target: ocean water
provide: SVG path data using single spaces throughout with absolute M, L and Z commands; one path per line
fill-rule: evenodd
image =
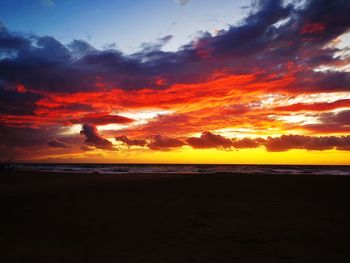
M 234 174 L 275 174 L 312 175 L 339 175 L 350 176 L 350 166 L 302 165 L 205 165 L 201 164 L 195 165 L 163 164 L 16 164 L 15 166 L 17 170 L 24 171 L 41 171 L 54 172 L 77 173 L 84 173 L 89 174 L 93 173 L 104 174 L 139 174 L 146 173 L 169 174 L 213 174 L 217 173 Z

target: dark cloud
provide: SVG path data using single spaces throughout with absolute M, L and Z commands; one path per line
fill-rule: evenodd
M 167 44 L 172 38 L 173 40 L 173 35 L 167 35 L 163 37 L 157 39 L 157 41 L 149 43 L 142 43 L 141 46 L 142 51 L 139 52 L 133 55 L 136 56 L 140 55 L 142 56 L 148 53 L 153 53 L 154 51 L 155 55 L 157 52 L 163 53 L 159 50 L 161 50 L 163 46 Z
M 283 7 L 281 3 L 283 1 L 275 0 L 257 1 L 257 12 L 251 14 L 247 17 L 242 25 L 238 26 L 231 26 L 228 30 L 223 32 L 217 36 L 213 37 L 209 36 L 201 40 L 206 40 L 206 42 L 213 54 L 217 56 L 233 56 L 240 58 L 243 56 L 250 56 L 255 55 L 259 52 L 263 51 L 267 51 L 267 49 L 271 43 L 270 41 L 279 36 L 277 30 L 270 27 L 275 23 L 291 15 L 292 8 L 291 6 Z
M 5 26 L 1 21 L 0 23 L 0 54 L 5 56 L 5 58 L 11 57 L 16 55 L 16 53 L 22 50 L 28 49 L 31 45 L 30 39 L 27 38 L 23 36 L 18 35 L 8 32 L 8 31 Z
M 346 110 L 335 113 L 327 113 L 321 114 L 320 121 L 325 124 L 332 125 L 350 125 L 350 110 Z
M 23 115 L 33 115 L 36 108 L 36 102 L 44 96 L 38 94 L 30 92 L 21 92 L 17 91 L 16 86 L 18 86 L 8 83 L 2 85 L 2 87 L 0 82 L 0 114 Z
M 268 151 L 275 151 L 273 152 L 286 151 L 292 149 L 318 150 L 320 151 L 333 149 L 335 148 L 345 150 L 350 150 L 350 136 L 338 136 L 340 137 L 333 136 L 329 136 L 317 137 L 313 136 L 293 135 L 283 135 L 280 137 L 274 138 L 268 137 L 265 143 L 265 146 Z
M 194 148 L 200 149 L 209 148 L 229 148 L 233 147 L 233 141 L 220 135 L 217 135 L 207 131 L 204 131 L 199 138 L 195 137 L 190 137 L 186 139 L 187 143 Z
M 142 147 L 146 145 L 147 143 L 147 141 L 142 139 L 131 139 L 124 135 L 123 136 L 119 136 L 115 138 L 116 141 L 120 141 L 129 146 L 140 146 Z
M 27 148 L 25 147 L 40 146 L 45 145 L 59 134 L 63 134 L 67 131 L 65 127 L 49 126 L 40 128 L 18 127 L 7 126 L 0 124 L 0 145 L 7 147 L 13 148 L 20 147 Z M 82 143 L 81 136 L 77 135 L 61 135 L 59 141 L 71 145 L 78 145 Z
M 286 87 L 289 90 L 294 90 L 298 92 L 322 92 L 343 91 L 350 91 L 350 72 L 339 72 L 333 71 L 319 72 L 315 72 L 311 70 L 304 70 L 306 71 L 301 71 L 296 74 L 296 82 Z
M 113 148 L 113 146 L 111 142 L 99 135 L 97 128 L 93 125 L 89 124 L 84 124 L 80 133 L 86 137 L 85 144 L 92 146 L 94 146 L 97 148 L 112 150 Z
M 0 161 L 11 159 L 15 160 L 32 158 L 43 154 L 43 146 L 55 136 L 63 131 L 61 128 L 53 127 L 37 128 L 19 127 L 15 127 L 5 126 L 0 124 Z M 78 138 L 72 136 L 72 138 L 64 138 L 68 143 L 68 141 L 73 144 L 81 143 Z
M 48 141 L 47 142 L 46 144 L 51 147 L 56 148 L 64 148 L 68 147 L 68 145 L 62 141 L 60 141 L 60 140 L 56 138 Z
M 267 139 L 261 138 L 229 138 L 206 131 L 202 133 L 200 137 L 188 137 L 184 142 L 178 138 L 174 138 L 158 135 L 153 137 L 150 143 L 146 145 L 148 148 L 156 150 L 166 150 L 177 147 L 181 147 L 185 145 L 188 145 L 195 149 L 208 149 L 212 148 L 225 149 L 232 149 L 255 148 L 263 146 L 265 147 L 267 151 L 276 152 L 287 151 L 293 149 L 299 149 L 319 151 L 335 149 L 340 150 L 350 150 L 350 135 L 346 136 L 323 136 L 319 137 L 315 136 L 295 135 L 283 135 L 279 137 L 268 137 Z M 134 145 L 143 146 L 146 144 L 146 140 L 132 140 L 124 136 L 116 137 L 116 140 L 121 141 L 130 146 Z
M 39 145 L 43 145 L 58 133 L 62 132 L 62 129 L 55 127 L 38 128 L 18 127 L 11 127 L 0 124 L 0 145 L 8 147 L 29 147 Z
M 189 2 L 190 4 L 190 0 L 176 0 L 180 5 L 184 6 L 188 4 Z
M 259 138 L 245 138 L 241 139 L 235 138 L 226 138 L 220 135 L 216 135 L 209 132 L 203 132 L 200 138 L 190 137 L 186 141 L 189 145 L 196 149 L 215 148 L 222 148 L 226 149 L 235 148 L 239 149 L 242 148 L 256 148 L 261 146 L 265 146 L 266 150 L 273 152 L 287 151 L 293 149 L 315 150 L 319 151 L 326 150 L 330 150 L 335 148 L 338 150 L 350 150 L 350 136 L 323 136 L 319 137 L 315 136 L 293 135 L 283 135 L 279 137 L 268 137 L 267 139 Z
M 232 141 L 233 147 L 238 149 L 241 148 L 256 148 L 260 146 L 264 141 L 264 140 L 259 138 L 257 139 L 246 138 L 240 139 L 233 138 Z
M 296 8 L 292 4 L 284 5 L 282 0 L 258 0 L 254 9 L 241 24 L 221 31 L 215 36 L 207 33 L 175 52 L 160 51 L 160 47 L 171 39 L 170 35 L 158 40 L 154 45 L 146 45 L 142 51 L 129 55 L 124 54 L 114 49 L 97 50 L 85 41 L 75 40 L 66 46 L 50 36 L 41 37 L 15 34 L 2 28 L 0 32 L 0 53 L 4 56 L 0 57 L 0 80 L 11 82 L 20 82 L 29 89 L 62 92 L 101 90 L 100 86 L 96 84 L 96 78 L 101 79 L 107 88 L 138 89 L 147 87 L 157 89 L 161 87 L 154 82 L 159 75 L 168 81 L 161 88 L 166 88 L 173 83 L 196 82 L 204 80 L 214 71 L 224 68 L 233 73 L 255 72 L 259 69 L 268 72 L 286 73 L 288 63 L 304 69 L 298 76 L 298 86 L 307 89 L 320 89 L 339 90 L 349 89 L 349 73 L 313 73 L 313 68 L 325 63 L 334 63 L 342 59 L 334 54 L 339 50 L 335 48 L 324 49 L 324 45 L 349 29 L 350 23 L 348 16 L 350 2 L 345 0 L 310 0 L 301 8 Z M 322 30 L 308 30 L 307 34 L 302 33 L 302 28 L 315 28 L 317 24 Z M 307 78 L 310 72 L 314 77 Z M 282 20 L 287 22 L 278 25 Z
M 179 139 L 175 138 L 172 138 L 160 135 L 157 135 L 152 138 L 151 142 L 147 144 L 147 147 L 154 150 L 168 150 L 168 149 L 181 147 L 186 144 L 185 143 Z
M 77 58 L 87 55 L 92 52 L 97 50 L 94 47 L 87 42 L 83 40 L 73 40 L 72 42 L 68 44 L 68 47 L 71 51 Z
M 320 114 L 319 119 L 320 123 L 304 125 L 303 128 L 305 128 L 311 130 L 315 132 L 323 133 L 338 132 L 350 132 L 350 110 L 345 110 L 336 113 L 332 112 L 324 113 Z

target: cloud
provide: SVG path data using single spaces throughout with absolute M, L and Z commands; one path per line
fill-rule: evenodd
M 73 55 L 77 58 L 87 55 L 97 50 L 91 45 L 87 42 L 83 40 L 73 40 L 72 42 L 67 45 Z
M 48 142 L 52 141 L 52 138 L 64 132 L 64 128 L 60 127 L 31 128 L 27 127 L 20 127 L 6 126 L 0 123 L 0 160 L 6 160 L 10 158 L 20 161 L 23 160 L 28 160 L 37 157 L 41 157 L 53 152 L 50 148 L 49 151 L 46 146 Z M 80 135 L 66 135 L 64 136 L 60 136 L 59 142 L 63 142 L 70 147 L 61 148 L 57 148 L 58 151 L 60 149 L 68 154 L 71 153 L 76 153 L 78 149 L 74 146 L 82 145 L 83 141 Z
M 334 113 L 325 113 L 321 114 L 320 119 L 320 120 L 323 124 L 332 125 L 349 125 L 350 115 L 350 110 L 346 110 L 342 111 Z
M 204 132 L 199 138 L 192 137 L 185 139 L 189 134 L 226 128 L 239 129 L 250 129 L 260 134 L 270 131 L 271 127 L 282 134 L 287 130 L 298 129 L 317 134 L 344 134 L 349 132 L 349 97 L 332 102 L 322 101 L 304 103 L 284 104 L 287 99 L 309 94 L 341 92 L 347 93 L 350 89 L 350 73 L 340 69 L 339 65 L 348 65 L 348 59 L 342 55 L 346 50 L 334 45 L 350 28 L 348 13 L 350 2 L 345 0 L 308 0 L 301 6 L 292 1 L 272 0 L 256 1 L 254 7 L 242 22 L 213 34 L 205 32 L 174 52 L 163 51 L 162 47 L 172 39 L 172 33 L 151 43 L 144 44 L 143 49 L 133 54 L 126 54 L 114 48 L 98 49 L 86 41 L 73 40 L 67 45 L 50 36 L 40 36 L 30 33 L 13 32 L 0 22 L 0 118 L 2 146 L 8 148 L 35 147 L 35 142 L 43 145 L 53 138 L 61 138 L 60 133 L 66 124 L 85 124 L 82 131 L 88 145 L 108 149 L 112 149 L 112 144 L 98 133 L 96 126 L 110 124 L 125 124 L 125 130 L 110 131 L 108 137 L 116 137 L 125 144 L 142 146 L 148 143 L 150 148 L 161 149 L 180 147 L 186 142 L 194 148 L 218 148 L 227 149 L 252 148 L 264 145 L 271 151 L 293 147 L 300 149 L 320 149 L 331 146 L 346 149 L 346 145 L 327 143 L 320 145 L 320 140 L 293 137 L 274 139 L 228 138 L 208 132 Z M 139 124 L 113 112 L 144 111 L 156 109 L 170 111 L 172 114 L 160 115 Z M 289 115 L 294 112 L 311 116 L 318 121 L 311 124 L 297 124 L 271 117 L 279 115 Z M 324 66 L 333 67 L 332 71 L 314 71 Z M 162 134 L 152 139 L 153 134 Z M 128 139 L 142 137 L 147 139 Z
M 34 114 L 34 112 L 37 107 L 36 102 L 40 100 L 43 96 L 36 93 L 28 92 L 19 92 L 16 88 L 17 85 L 14 85 L 10 83 L 4 83 L 2 86 L 0 82 L 0 114 L 26 115 Z
M 339 108 L 346 107 L 350 107 L 350 99 L 342 99 L 344 100 L 339 100 L 332 102 L 312 103 L 307 104 L 305 103 L 300 103 L 284 106 L 282 106 L 274 108 L 274 110 L 281 111 L 291 112 L 304 111 L 327 111 Z
M 221 148 L 226 149 L 235 148 L 239 149 L 244 148 L 256 148 L 261 146 L 265 146 L 266 150 L 272 152 L 276 152 L 287 151 L 293 149 L 315 150 L 319 151 L 330 150 L 335 148 L 339 150 L 350 150 L 350 136 L 323 136 L 319 137 L 315 136 L 293 135 L 283 135 L 279 137 L 268 137 L 267 139 L 259 138 L 245 138 L 241 139 L 235 138 L 226 138 L 220 135 L 216 135 L 209 132 L 203 132 L 200 138 L 191 137 L 186 140 L 189 145 L 196 149 L 215 148 Z
M 46 144 L 51 147 L 56 148 L 65 148 L 69 146 L 65 143 L 61 141 L 56 138 L 48 141 L 47 142 Z
M 147 147 L 154 150 L 168 150 L 168 149 L 181 147 L 186 144 L 185 143 L 179 139 L 175 138 L 172 138 L 160 135 L 157 135 L 152 138 L 151 142 L 147 144 Z
M 103 89 L 111 89 L 138 90 L 143 88 L 160 89 L 154 80 L 160 77 L 167 80 L 167 84 L 160 86 L 164 89 L 176 83 L 194 83 L 205 80 L 207 76 L 218 70 L 224 69 L 229 73 L 275 72 L 284 75 L 291 65 L 299 70 L 296 74 L 298 83 L 297 87 L 312 90 L 324 89 L 343 90 L 350 87 L 349 73 L 313 73 L 313 68 L 323 64 L 340 62 L 342 58 L 334 54 L 340 50 L 333 48 L 324 49 L 325 45 L 347 31 L 350 25 L 347 15 L 350 5 L 348 1 L 340 0 L 330 2 L 325 0 L 309 0 L 304 8 L 297 8 L 291 4 L 283 6 L 283 1 L 257 1 L 256 7 L 240 25 L 232 26 L 216 35 L 206 33 L 174 52 L 165 52 L 159 48 L 171 39 L 171 35 L 162 38 L 154 45 L 148 46 L 141 51 L 134 54 L 126 54 L 114 49 L 98 50 L 85 41 L 74 40 L 66 46 L 51 36 L 41 36 L 13 33 L 4 28 L 0 34 L 0 50 L 7 59 L 0 59 L 0 79 L 10 82 L 15 80 L 31 90 L 56 92 L 99 91 Z M 303 34 L 299 32 L 304 28 L 314 28 L 320 24 L 324 25 L 322 32 Z M 279 26 L 274 25 L 284 19 L 289 19 L 286 23 Z M 98 84 L 95 79 L 101 79 Z M 182 1 L 183 5 L 189 1 Z M 292 91 L 294 87 L 287 88 Z
M 44 144 L 58 133 L 62 131 L 62 129 L 55 127 L 47 128 L 43 128 L 37 129 L 25 127 L 13 127 L 4 125 L 0 123 L 0 145 L 13 148 L 24 147 L 29 147 L 38 145 L 42 145 Z
M 73 123 L 86 123 L 96 125 L 119 124 L 129 124 L 133 122 L 134 120 L 129 118 L 117 115 L 96 114 L 89 114 L 80 118 L 69 120 Z
M 146 146 L 154 150 L 167 150 L 188 145 L 195 149 L 208 149 L 212 148 L 225 149 L 247 149 L 264 146 L 268 152 L 278 152 L 287 151 L 293 149 L 299 149 L 319 151 L 335 149 L 340 150 L 350 150 L 350 135 L 346 136 L 322 136 L 320 137 L 316 136 L 294 135 L 283 135 L 278 137 L 258 138 L 229 138 L 206 131 L 202 133 L 200 137 L 189 137 L 182 141 L 181 139 L 159 135 L 153 137 L 150 143 Z M 143 146 L 146 144 L 146 140 L 132 140 L 124 136 L 116 137 L 116 140 L 121 141 L 130 146 L 134 145 Z
M 321 113 L 318 118 L 319 122 L 320 123 L 312 124 L 308 124 L 303 126 L 303 128 L 319 133 L 335 133 L 340 132 L 338 133 L 350 132 L 350 127 L 349 123 L 350 117 L 350 110 L 342 110 L 344 111 L 337 112 L 333 112 Z
M 292 149 L 318 150 L 319 151 L 326 150 L 330 150 L 336 147 L 337 149 L 348 150 L 350 149 L 350 136 L 338 136 L 340 137 L 332 136 L 328 136 L 318 137 L 314 136 L 292 135 L 284 135 L 276 138 L 268 137 L 265 144 L 266 150 L 276 152 L 282 151 L 286 151 Z
M 183 6 L 184 6 L 190 3 L 190 0 L 176 0 L 176 2 Z
M 115 138 L 116 141 L 120 141 L 129 146 L 139 146 L 144 147 L 147 143 L 147 141 L 142 139 L 131 139 L 124 135 L 123 136 L 119 136 Z
M 198 149 L 211 148 L 229 148 L 233 147 L 233 141 L 220 135 L 217 135 L 207 131 L 204 131 L 199 138 L 195 137 L 191 137 L 186 139 L 187 143 L 194 148 Z
M 264 143 L 264 139 L 259 138 L 255 139 L 248 138 L 238 139 L 234 138 L 232 139 L 233 143 L 233 147 L 238 149 L 243 148 L 256 148 L 263 144 Z
M 97 129 L 94 125 L 88 124 L 84 124 L 80 133 L 86 137 L 85 144 L 92 146 L 94 146 L 97 148 L 109 150 L 112 150 L 113 148 L 113 144 L 108 140 L 100 136 Z
M 312 23 L 310 24 L 306 24 L 302 27 L 301 32 L 303 34 L 309 34 L 322 33 L 326 28 L 326 26 L 322 23 Z
M 155 150 L 167 150 L 184 146 L 185 144 L 183 141 L 177 138 L 173 138 L 166 136 L 162 135 L 158 135 L 152 136 L 152 137 L 149 141 L 145 139 L 131 139 L 124 135 L 123 136 L 119 136 L 115 138 L 118 141 L 120 141 L 129 146 L 139 146 L 143 147 L 146 146 L 150 149 Z
M 142 50 L 135 54 L 133 55 L 136 56 L 151 56 L 151 54 L 153 54 L 158 55 L 156 54 L 161 54 L 161 50 L 163 46 L 164 46 L 173 39 L 173 35 L 166 35 L 166 36 L 159 38 L 154 42 L 148 43 L 143 43 L 141 44 L 141 48 Z

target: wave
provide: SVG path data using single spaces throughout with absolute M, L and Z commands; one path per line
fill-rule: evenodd
M 329 166 L 289 165 L 184 165 L 152 164 L 16 164 L 16 169 L 22 171 L 41 171 L 52 172 L 75 173 L 84 173 L 88 174 L 92 173 L 107 174 L 142 174 L 146 173 L 159 174 L 213 174 L 217 173 L 234 174 L 274 174 L 311 175 L 337 175 L 350 176 L 350 166 Z

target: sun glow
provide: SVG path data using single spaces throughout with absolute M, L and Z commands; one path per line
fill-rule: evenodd
M 150 109 L 148 110 L 136 111 L 132 111 L 117 113 L 121 116 L 129 118 L 134 120 L 136 121 L 130 125 L 139 125 L 146 124 L 148 121 L 160 116 L 164 115 L 168 115 L 173 113 L 173 111 L 167 110 L 154 109 Z
M 302 114 L 294 114 L 292 115 L 287 115 L 283 116 L 275 115 L 270 117 L 274 118 L 274 119 L 283 121 L 287 123 L 304 125 L 309 124 L 315 124 L 320 123 L 320 122 L 317 116 L 314 116 Z

